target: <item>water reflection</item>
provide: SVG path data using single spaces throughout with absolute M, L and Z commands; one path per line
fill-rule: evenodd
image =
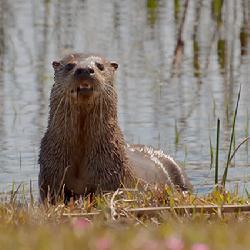
M 249 0 L 237 1 L 230 0 L 226 1 L 177 1 L 152 0 L 138 1 L 110 1 L 92 0 L 28 1 L 0 0 L 0 156 L 0 191 L 4 191 L 10 187 L 12 181 L 28 183 L 31 178 L 36 184 L 38 171 L 37 158 L 41 136 L 46 128 L 48 108 L 48 94 L 53 81 L 51 62 L 67 51 L 97 52 L 118 61 L 120 65 L 117 84 L 119 95 L 119 119 L 128 142 L 143 143 L 162 148 L 185 165 L 188 173 L 198 191 L 202 192 L 207 191 L 213 182 L 213 171 L 210 171 L 210 154 L 209 137 L 215 148 L 216 120 L 219 116 L 222 122 L 220 160 L 220 167 L 224 166 L 229 141 L 232 117 L 239 85 L 243 86 L 236 128 L 236 146 L 249 132 L 249 100 L 250 90 L 249 86 L 250 58 L 250 4 Z M 249 187 L 249 148 L 245 144 L 237 153 L 234 167 L 229 170 L 230 183 L 241 183 L 241 187 Z

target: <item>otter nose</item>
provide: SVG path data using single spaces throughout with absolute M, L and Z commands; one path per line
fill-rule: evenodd
M 89 75 L 94 73 L 94 70 L 92 68 L 88 67 L 84 68 L 80 68 L 76 69 L 75 73 L 74 73 L 76 77 L 85 77 L 89 76 L 91 76 Z

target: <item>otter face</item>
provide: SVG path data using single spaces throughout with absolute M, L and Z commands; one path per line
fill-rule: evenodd
M 88 100 L 92 98 L 96 98 L 103 93 L 102 92 L 113 88 L 114 76 L 115 71 L 118 67 L 118 64 L 114 62 L 111 62 L 101 57 L 91 55 L 87 56 L 83 54 L 70 54 L 62 59 L 61 61 L 55 61 L 52 63 L 55 73 L 55 87 L 62 87 L 70 98 L 74 100 L 74 102 L 79 102 Z

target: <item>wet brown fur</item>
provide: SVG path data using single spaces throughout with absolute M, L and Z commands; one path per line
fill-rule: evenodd
M 54 65 L 55 72 L 54 83 L 51 91 L 50 102 L 50 109 L 47 129 L 41 143 L 39 159 L 40 169 L 39 180 L 40 194 L 43 201 L 47 198 L 54 200 L 59 197 L 63 188 L 77 194 L 86 194 L 95 191 L 99 189 L 105 191 L 115 190 L 123 184 L 135 183 L 135 177 L 143 178 L 145 170 L 140 170 L 137 175 L 137 167 L 142 161 L 138 160 L 139 164 L 131 158 L 143 157 L 146 156 L 146 161 L 152 161 L 149 154 L 144 150 L 143 146 L 135 146 L 129 147 L 125 144 L 123 135 L 118 124 L 117 111 L 117 95 L 114 84 L 114 76 L 117 64 L 113 64 L 101 57 L 97 57 L 81 54 L 70 54 Z M 94 92 L 87 98 L 72 98 L 71 91 L 76 89 L 79 83 L 75 81 L 73 75 L 74 71 L 69 72 L 64 68 L 69 63 L 75 63 L 76 67 L 83 66 L 90 66 L 95 70 L 94 76 L 90 81 L 94 88 Z M 165 157 L 162 161 L 168 168 L 170 172 L 174 173 L 173 184 L 170 180 L 162 181 L 168 184 L 178 185 L 183 190 L 188 189 L 189 184 L 182 170 L 176 169 L 175 164 Z M 152 177 L 149 169 L 149 175 L 145 177 L 146 182 L 157 182 L 158 172 L 154 175 L 156 176 L 155 181 L 151 181 Z M 94 63 L 95 60 L 105 66 L 103 71 L 99 70 Z M 142 176 L 139 172 L 142 171 Z

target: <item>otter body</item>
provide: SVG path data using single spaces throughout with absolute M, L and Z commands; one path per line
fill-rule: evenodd
M 50 102 L 50 110 L 47 130 L 41 142 L 39 161 L 40 167 L 39 182 L 40 194 L 43 201 L 49 196 L 54 200 L 61 194 L 62 189 L 78 195 L 92 193 L 98 190 L 109 191 L 115 190 L 123 184 L 127 186 L 134 184 L 140 179 L 143 183 L 172 186 L 182 190 L 190 189 L 190 184 L 183 170 L 169 157 L 162 152 L 143 145 L 129 145 L 125 144 L 123 135 L 118 124 L 117 111 L 117 96 L 114 84 L 114 75 L 118 65 L 103 58 L 96 56 L 80 54 L 71 54 L 59 61 L 52 62 L 55 71 L 54 84 L 51 91 Z

